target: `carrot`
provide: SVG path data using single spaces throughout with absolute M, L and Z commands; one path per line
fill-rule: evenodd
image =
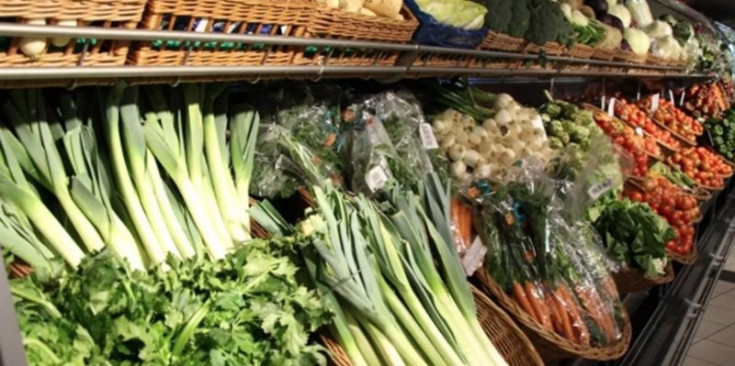
M 562 321 L 562 317 L 557 306 L 555 301 L 550 293 L 546 292 L 546 296 L 543 296 L 543 301 L 547 308 L 549 309 L 551 322 L 555 332 L 561 335 L 564 335 L 564 326 Z
M 552 291 L 549 296 L 552 300 L 558 310 L 557 311 L 562 326 L 562 330 L 564 337 L 578 344 L 578 339 L 574 333 L 572 326 L 570 317 L 568 313 L 566 302 L 559 296 L 558 291 Z
M 586 325 L 582 318 L 576 302 L 572 297 L 568 288 L 564 285 L 559 285 L 556 290 L 565 304 L 575 333 L 575 338 L 579 341 L 576 343 L 585 344 L 589 344 L 590 340 L 590 335 Z
M 522 286 L 518 282 L 514 282 L 512 286 L 513 293 L 516 300 L 521 306 L 525 312 L 526 312 L 538 322 L 540 323 L 540 320 L 536 314 L 524 291 Z
M 598 296 L 591 289 L 578 286 L 576 286 L 575 291 L 583 306 L 598 325 L 604 334 L 608 341 L 612 340 L 614 337 L 614 329 Z
M 526 293 L 530 303 L 536 313 L 538 317 L 540 324 L 545 328 L 553 331 L 553 328 L 550 317 L 549 310 L 541 300 L 542 296 L 536 287 L 532 282 L 526 282 L 525 287 Z

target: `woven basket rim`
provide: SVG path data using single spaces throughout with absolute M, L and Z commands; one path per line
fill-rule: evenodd
M 584 346 L 573 342 L 557 334 L 542 327 L 526 313 L 507 295 L 491 277 L 483 267 L 475 273 L 482 289 L 496 298 L 504 310 L 512 316 L 522 327 L 526 331 L 536 336 L 530 339 L 541 339 L 547 343 L 546 347 L 554 347 L 554 353 L 572 357 L 578 357 L 601 361 L 611 360 L 619 358 L 627 351 L 632 335 L 632 329 L 626 309 L 620 308 L 624 319 L 620 338 L 617 342 L 601 347 Z M 537 344 L 537 349 L 543 347 Z
M 620 292 L 623 293 L 629 293 L 643 291 L 656 286 L 672 282 L 676 276 L 673 268 L 672 261 L 669 260 L 665 268 L 665 273 L 659 277 L 653 278 L 643 273 L 639 270 L 628 267 L 622 268 L 617 272 L 613 273 L 613 276 Z
M 692 265 L 697 261 L 698 257 L 698 250 L 696 245 L 692 245 L 692 249 L 689 253 L 685 255 L 681 255 L 677 253 L 672 252 L 667 249 L 667 254 L 675 261 L 681 264 L 686 265 Z

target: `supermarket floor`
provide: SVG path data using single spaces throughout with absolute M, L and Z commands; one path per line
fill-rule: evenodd
M 735 365 L 735 254 L 731 253 L 711 300 L 688 353 L 684 366 L 728 366 Z

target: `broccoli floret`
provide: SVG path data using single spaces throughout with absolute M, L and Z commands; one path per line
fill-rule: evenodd
M 574 41 L 574 31 L 571 25 L 567 22 L 559 4 L 551 0 L 531 0 L 530 7 L 531 16 L 529 27 L 525 34 L 524 38 L 528 41 L 541 46 L 551 41 L 555 41 L 565 45 L 571 45 Z
M 549 137 L 548 142 L 549 140 L 549 146 L 553 149 L 560 149 L 564 147 L 564 144 L 559 138 L 555 137 Z
M 517 38 L 523 38 L 528 29 L 530 24 L 530 7 L 529 0 L 512 0 L 512 8 L 511 6 L 512 13 L 510 22 L 507 29 L 507 34 Z M 487 11 L 492 13 L 492 10 Z
M 565 132 L 556 136 L 561 140 L 564 145 L 566 145 L 570 143 L 570 135 L 567 133 Z
M 566 133 L 564 124 L 560 121 L 556 120 L 554 120 L 549 123 L 549 131 L 552 136 L 559 136 Z
M 575 115 L 579 112 L 579 108 L 575 105 L 571 103 L 563 103 L 562 106 L 562 114 L 565 118 L 570 119 L 574 119 Z
M 718 136 L 722 136 L 724 133 L 725 132 L 723 127 L 721 126 L 714 126 L 714 127 L 712 130 L 713 134 Z
M 541 111 L 541 112 L 546 114 L 550 116 L 552 118 L 557 118 L 562 112 L 562 108 L 559 104 L 554 102 L 550 102 L 542 106 Z
M 713 140 L 714 144 L 718 146 L 723 145 L 724 145 L 725 142 L 723 137 L 721 136 L 717 136 L 713 138 Z
M 506 33 L 512 17 L 512 12 L 513 0 L 484 0 L 484 4 L 488 11 L 485 17 L 485 26 L 494 31 L 500 33 Z
M 573 125 L 575 126 L 570 133 L 570 137 L 572 141 L 579 143 L 588 140 L 590 132 L 591 131 L 587 128 L 581 126 Z
M 592 112 L 587 110 L 579 110 L 573 117 L 574 122 L 580 125 L 585 126 L 590 126 L 594 124 L 594 116 Z

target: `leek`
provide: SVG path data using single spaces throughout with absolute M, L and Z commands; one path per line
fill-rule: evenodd
M 166 254 L 159 244 L 154 231 L 146 215 L 129 174 L 125 157 L 120 131 L 120 119 L 119 106 L 125 88 L 124 84 L 117 84 L 110 93 L 107 99 L 107 106 L 105 112 L 105 120 L 107 127 L 107 141 L 111 160 L 111 164 L 117 188 L 130 218 L 141 242 L 147 253 L 152 264 L 158 265 L 165 261 Z
M 25 91 L 15 91 L 11 93 L 15 102 L 6 101 L 3 106 L 4 110 L 14 129 L 18 138 L 25 148 L 35 167 L 33 174 L 37 172 L 43 186 L 49 189 L 57 199 L 88 251 L 93 252 L 101 250 L 104 246 L 104 242 L 96 229 L 73 199 L 69 190 L 69 180 L 65 171 L 63 162 L 57 149 L 48 123 L 46 119 L 45 105 L 38 90 L 29 90 Z

